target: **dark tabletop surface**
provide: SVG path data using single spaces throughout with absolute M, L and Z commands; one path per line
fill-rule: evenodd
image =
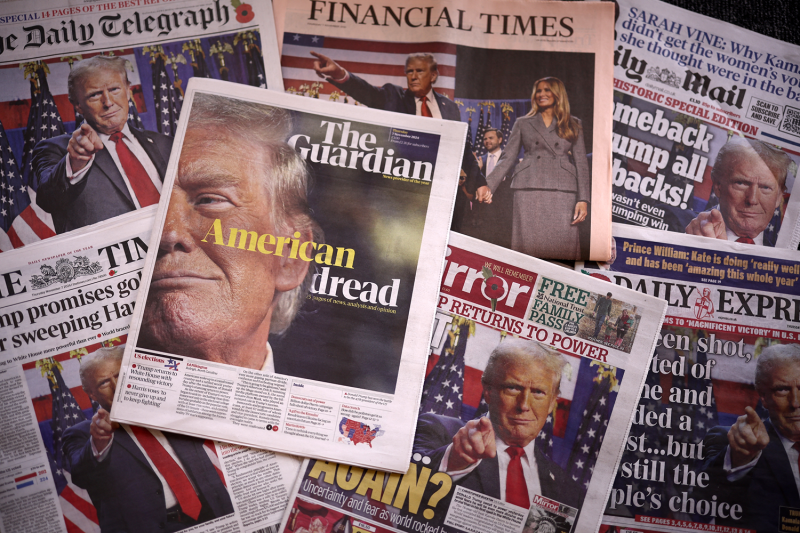
M 752 31 L 794 44 L 800 44 L 800 0 L 665 0 L 667 3 L 733 24 Z

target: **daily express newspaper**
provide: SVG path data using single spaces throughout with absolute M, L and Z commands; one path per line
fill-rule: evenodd
M 149 195 L 140 195 L 108 139 L 95 148 L 95 157 L 82 173 L 67 164 L 69 137 L 83 125 L 103 134 L 103 128 L 127 120 L 126 143 L 141 145 L 132 149 L 144 166 L 158 199 L 189 77 L 209 77 L 274 89 L 282 88 L 270 2 L 247 3 L 239 0 L 89 0 L 81 2 L 42 0 L 13 0 L 4 2 L 0 16 L 0 146 L 3 155 L 0 171 L 0 251 L 6 251 L 109 219 L 153 203 Z M 100 102 L 96 86 L 110 70 L 114 83 L 121 85 L 120 65 L 98 66 L 98 55 L 121 57 L 130 90 L 120 86 L 110 98 Z M 73 88 L 74 99 L 69 99 L 68 78 L 73 69 L 87 68 Z
M 797 248 L 800 232 L 797 228 L 800 198 L 792 194 L 800 158 L 800 108 L 799 47 L 657 1 L 621 0 L 616 24 L 613 156 L 613 221 L 679 233 L 692 233 L 725 240 L 749 239 L 759 245 Z
M 492 1 L 475 2 L 395 0 L 380 3 L 279 0 L 274 3 L 285 89 L 291 93 L 409 114 L 425 114 L 414 98 L 428 90 L 433 116 L 468 123 L 469 131 L 451 229 L 457 232 L 541 258 L 564 259 L 588 258 L 607 259 L 610 252 L 610 148 L 613 46 L 611 5 L 554 2 Z M 534 98 L 537 87 L 557 96 L 539 102 Z M 486 181 L 493 194 L 490 204 L 480 202 Z M 431 56 L 439 66 L 431 72 Z
M 775 249 L 765 258 L 758 247 L 615 225 L 616 260 L 599 268 L 583 268 L 590 275 L 667 300 L 669 306 L 609 501 L 601 531 L 705 531 L 742 533 L 791 531 L 797 528 L 800 499 L 798 495 L 797 452 L 791 445 L 798 439 L 798 374 L 800 367 L 800 318 L 797 252 Z
M 154 217 L 149 212 L 137 211 L 93 231 L 81 230 L 67 237 L 3 254 L 0 291 L 0 429 L 0 532 L 60 533 L 121 531 L 150 532 L 166 527 L 175 531 L 201 524 L 192 531 L 275 532 L 301 462 L 291 456 L 129 426 L 108 424 L 108 416 L 131 317 Z M 171 452 L 175 465 L 162 466 L 158 457 Z M 147 441 L 161 442 L 161 452 L 152 449 Z M 129 393 L 140 394 L 141 386 L 134 383 Z M 181 468 L 182 476 L 170 477 L 173 468 Z M 111 433 L 106 449 L 101 443 Z M 189 482 L 188 492 L 180 489 Z
M 397 471 L 407 470 L 444 252 L 466 125 L 344 106 L 212 80 L 192 80 L 165 189 L 170 199 L 161 204 L 151 241 L 159 253 L 148 255 L 122 374 L 111 418 L 275 450 Z M 176 372 L 166 374 L 161 370 L 168 361 L 175 361 Z M 144 387 L 145 394 L 130 394 L 127 384 Z
M 295 486 L 280 530 L 286 533 L 326 531 L 413 532 L 596 532 L 651 356 L 667 302 L 610 284 L 452 232 L 440 289 L 436 325 L 430 342 L 430 355 L 411 464 L 404 476 L 310 459 Z

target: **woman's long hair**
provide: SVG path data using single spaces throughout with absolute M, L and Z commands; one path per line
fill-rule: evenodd
M 556 121 L 557 132 L 558 136 L 572 143 L 576 142 L 581 129 L 580 125 L 571 115 L 569 102 L 566 90 L 562 81 L 554 77 L 546 77 L 536 81 L 533 86 L 533 90 L 531 98 L 532 110 L 525 116 L 532 116 L 536 115 L 539 109 L 535 96 L 538 85 L 542 82 L 547 82 L 555 99 L 553 109 Z

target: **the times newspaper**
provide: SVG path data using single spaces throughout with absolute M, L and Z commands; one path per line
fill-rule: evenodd
M 103 221 L 152 203 L 141 197 L 121 170 L 126 167 L 109 147 L 115 143 L 107 140 L 82 175 L 66 163 L 69 136 L 83 125 L 93 127 L 112 119 L 104 115 L 116 112 L 127 117 L 128 132 L 122 142 L 138 144 L 153 168 L 147 172 L 159 192 L 189 77 L 209 77 L 273 89 L 282 88 L 270 2 L 249 3 L 238 0 L 123 0 L 74 2 L 45 0 L 3 2 L 0 25 L 0 194 L 0 248 L 3 252 Z M 130 87 L 96 109 L 84 87 L 101 82 L 100 75 L 119 66 L 98 67 L 96 55 L 121 57 Z M 92 64 L 92 70 L 85 70 L 73 89 L 75 98 L 69 99 L 68 78 L 73 69 Z
M 800 161 L 800 84 L 798 76 L 799 47 L 657 1 L 619 0 L 614 57 L 613 221 L 679 233 L 692 233 L 725 240 L 749 239 L 760 245 L 797 249 L 800 233 L 797 228 L 800 211 L 800 196 L 792 194 Z
M 536 257 L 556 259 L 608 258 L 611 219 L 610 168 L 613 39 L 611 31 L 614 6 L 606 4 L 506 1 L 438 1 L 432 4 L 413 0 L 393 0 L 379 4 L 367 3 L 276 0 L 274 5 L 285 90 L 292 93 L 408 114 L 425 115 L 424 109 L 414 100 L 430 86 L 425 103 L 432 115 L 469 124 L 467 150 L 462 163 L 463 177 L 458 190 L 451 228 L 455 231 Z M 535 89 L 550 88 L 557 102 L 533 102 Z M 481 190 L 486 180 L 493 193 L 490 204 L 482 202 Z M 570 134 L 563 128 L 572 120 L 580 134 Z M 543 117 L 553 108 L 558 127 Z M 431 55 L 438 66 L 432 71 Z
M 408 465 L 444 253 L 467 125 L 345 106 L 213 80 L 191 80 L 165 190 L 168 200 L 161 204 L 152 240 L 159 253 L 148 255 L 126 355 L 112 418 L 119 420 L 302 455 L 404 472 Z M 169 360 L 176 361 L 176 372 L 165 374 L 162 369 Z M 134 395 L 129 385 L 144 391 Z
M 644 381 L 667 302 L 611 285 L 560 267 L 451 232 L 440 290 L 436 324 L 430 343 L 430 356 L 411 464 L 404 476 L 311 459 L 305 462 L 280 529 L 287 533 L 326 531 L 412 532 L 596 532 L 624 444 L 637 396 Z M 515 467 L 511 449 L 524 450 Z
M 583 267 L 584 272 L 621 286 L 667 300 L 669 306 L 606 511 L 602 531 L 665 531 L 764 532 L 791 531 L 796 528 L 800 504 L 797 486 L 797 452 L 791 445 L 798 437 L 798 369 L 800 365 L 800 304 L 796 252 L 775 249 L 765 258 L 755 246 L 672 234 L 615 224 L 616 260 L 599 268 Z
M 91 450 L 101 436 L 93 430 L 107 420 L 109 391 L 113 392 L 130 321 L 153 222 L 153 215 L 139 210 L 94 230 L 81 230 L 68 237 L 4 254 L 0 298 L 0 401 L 3 405 L 0 453 L 0 532 L 45 532 L 156 531 L 167 526 L 175 531 L 202 523 L 194 531 L 275 532 L 300 464 L 296 458 L 265 451 L 125 426 L 107 427 L 114 435 L 101 457 Z M 168 473 L 170 468 L 158 462 L 159 453 L 141 442 L 158 439 L 172 453 L 192 488 L 191 495 L 203 505 L 194 511 Z M 137 395 L 140 385 L 133 385 L 129 391 Z

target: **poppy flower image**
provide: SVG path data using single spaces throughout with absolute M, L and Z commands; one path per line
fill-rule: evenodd
M 246 3 L 241 3 L 236 9 L 236 20 L 241 23 L 245 23 L 250 22 L 254 18 L 254 14 L 250 5 Z

